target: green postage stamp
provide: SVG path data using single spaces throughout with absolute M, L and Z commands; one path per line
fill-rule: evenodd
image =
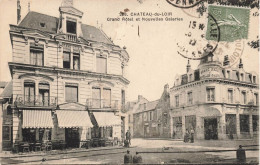
M 216 40 L 217 42 L 217 36 L 216 34 L 219 27 L 220 33 L 220 41 L 223 41 L 232 42 L 239 39 L 247 39 L 248 35 L 249 23 L 250 8 L 235 7 L 223 6 L 218 6 L 210 5 L 208 9 L 208 13 L 213 17 L 208 17 L 208 24 L 207 28 L 206 39 L 211 40 Z M 217 26 L 216 24 L 217 21 Z

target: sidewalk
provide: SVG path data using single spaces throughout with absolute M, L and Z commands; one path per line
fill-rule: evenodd
M 1 153 L 0 154 L 0 158 L 11 158 L 28 157 L 38 156 L 55 155 L 66 154 L 79 153 L 83 152 L 100 151 L 111 150 L 124 149 L 124 147 L 122 146 L 110 146 L 106 147 L 100 147 L 85 149 L 87 148 L 81 148 L 69 149 L 61 150 L 43 151 L 33 152 L 17 153 L 13 153 L 10 151 L 4 151 Z

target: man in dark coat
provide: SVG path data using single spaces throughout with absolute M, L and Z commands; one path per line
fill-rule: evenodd
M 124 156 L 124 162 L 125 164 L 132 163 L 133 163 L 132 155 L 131 155 L 129 150 L 127 150 L 127 152 Z
M 128 143 L 129 147 L 131 144 L 131 134 L 129 130 L 127 130 L 126 135 L 126 139 Z

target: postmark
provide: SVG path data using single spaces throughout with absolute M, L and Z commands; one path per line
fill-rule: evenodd
M 209 5 L 208 9 L 208 13 L 213 16 L 216 20 L 217 24 L 220 29 L 221 36 L 219 41 L 223 41 L 232 42 L 239 39 L 246 39 L 248 38 L 249 20 L 250 10 L 249 8 L 235 7 L 225 6 Z M 212 35 L 212 30 L 217 28 L 212 26 L 208 26 L 206 35 L 206 39 L 209 40 L 216 40 L 216 36 Z M 213 23 L 211 19 L 208 19 L 208 25 L 212 25 Z
M 215 27 L 214 28 L 216 27 L 212 33 L 214 32 L 214 36 L 218 39 L 214 40 L 207 40 L 205 36 L 206 30 L 206 23 L 201 19 L 192 19 L 189 23 L 188 27 L 189 31 L 185 33 L 183 42 L 178 42 L 177 45 L 178 48 L 177 53 L 185 58 L 187 58 L 193 60 L 199 60 L 204 57 L 208 55 L 210 53 L 212 53 L 217 49 L 219 40 L 220 40 L 220 31 L 217 25 L 216 20 L 213 16 L 209 15 L 208 17 L 210 17 L 214 23 L 210 24 Z
M 168 3 L 175 7 L 180 8 L 186 9 L 189 8 L 194 8 L 192 7 L 196 6 L 203 1 L 206 1 L 204 0 L 166 0 Z

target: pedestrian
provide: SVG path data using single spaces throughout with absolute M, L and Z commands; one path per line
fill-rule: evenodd
M 186 144 L 189 140 L 189 132 L 187 128 L 184 136 L 184 141 Z
M 132 155 L 131 155 L 129 150 L 127 150 L 127 152 L 124 156 L 124 163 L 127 164 L 133 163 Z
M 133 163 L 142 163 L 142 156 L 138 154 L 140 153 L 136 152 L 136 154 L 133 158 Z
M 126 135 L 126 139 L 128 143 L 128 148 L 131 144 L 131 134 L 129 130 L 127 130 Z
M 245 148 L 244 150 L 240 144 L 239 147 L 240 148 L 238 148 L 236 153 L 237 159 L 238 162 L 241 163 L 245 163 L 246 161 L 246 157 Z
M 190 142 L 193 143 L 194 143 L 194 132 L 193 127 L 190 132 Z

